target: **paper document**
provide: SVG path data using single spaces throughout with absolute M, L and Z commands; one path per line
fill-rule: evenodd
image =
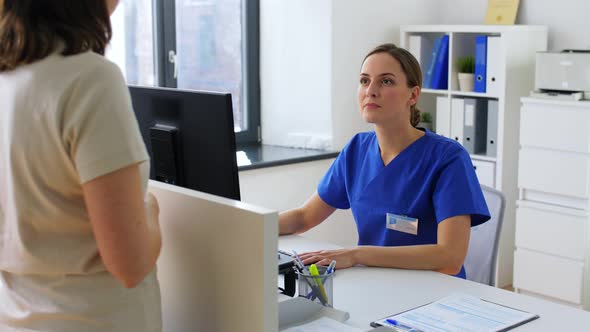
M 505 306 L 477 298 L 473 296 L 460 294 L 450 296 L 429 304 L 376 321 L 374 325 L 411 327 L 414 331 L 433 332 L 468 332 L 472 331 L 482 332 L 487 331 L 491 332 L 504 331 L 538 318 L 538 315 Z

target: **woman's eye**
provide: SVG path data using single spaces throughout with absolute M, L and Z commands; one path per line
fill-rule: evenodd
M 366 78 L 361 78 L 360 80 L 360 84 L 365 85 L 369 83 L 369 80 Z
M 383 79 L 382 82 L 384 85 L 392 85 L 394 84 L 393 80 L 389 79 Z

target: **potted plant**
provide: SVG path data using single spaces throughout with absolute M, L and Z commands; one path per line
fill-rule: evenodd
M 474 56 L 465 56 L 457 58 L 457 66 L 459 86 L 460 91 L 474 91 L 474 77 L 475 61 Z
M 430 131 L 433 131 L 432 121 L 432 117 L 431 113 L 427 112 L 421 112 L 420 114 L 421 120 L 418 125 L 418 127 L 421 127 Z

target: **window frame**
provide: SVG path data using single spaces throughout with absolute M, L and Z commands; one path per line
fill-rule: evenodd
M 236 144 L 243 145 L 261 142 L 260 124 L 261 120 L 260 109 L 260 70 L 259 49 L 260 45 L 259 0 L 242 0 L 242 49 L 243 101 L 241 106 L 247 123 L 247 129 L 236 133 Z M 155 82 L 159 87 L 177 88 L 177 80 L 174 76 L 174 64 L 169 61 L 169 51 L 177 51 L 176 42 L 176 13 L 174 0 L 153 0 L 154 51 Z

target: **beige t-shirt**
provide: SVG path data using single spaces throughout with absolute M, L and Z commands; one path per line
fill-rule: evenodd
M 108 330 L 134 331 L 130 327 L 137 326 L 137 331 L 148 331 L 157 326 L 145 326 L 147 322 L 160 325 L 160 297 L 155 272 L 151 273 L 138 289 L 126 290 L 106 271 L 98 251 L 85 205 L 81 184 L 100 176 L 139 162 L 145 191 L 149 169 L 148 156 L 133 113 L 127 86 L 118 68 L 100 55 L 88 52 L 79 55 L 64 57 L 56 53 L 40 61 L 0 74 L 0 331 L 3 324 L 52 331 L 91 331 L 93 326 L 110 326 Z M 129 313 L 124 324 L 116 314 L 117 310 Z M 39 324 L 39 320 L 55 320 L 53 324 Z

